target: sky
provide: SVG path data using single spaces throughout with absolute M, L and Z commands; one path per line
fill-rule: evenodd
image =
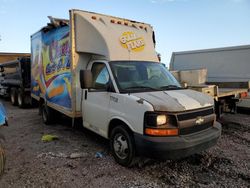
M 33 0 L 0 0 L 0 52 L 16 52 L 25 53 L 30 52 L 30 36 L 49 22 L 47 16 L 69 19 L 69 9 L 78 9 L 100 13 L 134 20 L 151 24 L 154 29 L 156 37 L 156 51 L 161 54 L 162 62 L 168 65 L 173 52 L 212 48 L 245 45 L 250 45 L 250 0 L 125 0 Z

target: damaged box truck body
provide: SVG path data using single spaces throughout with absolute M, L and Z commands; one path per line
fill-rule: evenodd
M 173 76 L 159 63 L 155 49 L 154 33 L 151 26 L 147 24 L 110 16 L 77 10 L 70 10 L 70 21 L 52 18 L 49 24 L 31 37 L 32 53 L 32 97 L 39 101 L 44 122 L 48 124 L 53 117 L 52 112 L 56 110 L 73 118 L 81 117 L 83 121 L 83 126 L 110 140 L 112 154 L 118 163 L 125 166 L 130 166 L 133 162 L 136 155 L 144 155 L 159 158 L 181 158 L 206 149 L 214 145 L 220 136 L 221 127 L 215 120 L 213 105 L 213 99 L 201 93 L 182 89 Z

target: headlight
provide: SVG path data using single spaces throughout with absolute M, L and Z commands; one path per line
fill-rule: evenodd
M 146 112 L 144 118 L 144 125 L 147 127 L 159 127 L 157 128 L 164 127 L 176 127 L 177 125 L 176 119 L 175 116 L 171 115 L 164 114 L 160 112 Z
M 175 116 L 171 115 L 164 114 L 160 112 L 147 112 L 145 113 L 144 122 L 144 134 L 151 136 L 174 136 L 178 135 L 178 130 L 176 118 Z
M 165 115 L 157 115 L 156 120 L 156 122 L 157 126 L 166 124 L 167 122 L 167 116 Z
M 146 112 L 145 115 L 144 122 L 145 126 L 150 127 L 157 127 L 168 123 L 168 121 L 167 123 L 168 119 L 167 115 L 155 113 L 153 112 Z

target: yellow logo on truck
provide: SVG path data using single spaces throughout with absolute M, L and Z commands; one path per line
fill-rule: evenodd
M 134 32 L 128 31 L 129 32 L 125 32 L 121 35 L 120 40 L 122 46 L 130 51 L 138 52 L 144 50 L 145 45 L 145 41 L 144 41 L 143 37 L 138 37 Z

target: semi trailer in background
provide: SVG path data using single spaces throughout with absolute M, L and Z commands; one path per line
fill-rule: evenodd
M 178 159 L 202 151 L 216 144 L 221 132 L 221 126 L 215 119 L 213 99 L 205 94 L 191 90 L 183 89 L 169 71 L 159 63 L 155 47 L 155 39 L 153 29 L 149 24 L 111 16 L 78 10 L 71 10 L 69 20 L 50 17 L 50 22 L 40 30 L 31 36 L 31 89 L 32 97 L 39 102 L 40 110 L 44 123 L 48 124 L 56 120 L 55 111 L 60 112 L 74 119 L 80 117 L 84 127 L 110 140 L 111 151 L 116 161 L 123 166 L 130 166 L 136 161 L 135 156 L 140 155 L 161 158 Z
M 238 46 L 232 47 L 201 50 L 178 52 L 173 52 L 171 59 L 170 66 L 170 70 L 176 72 L 182 71 L 179 75 L 179 80 L 182 82 L 188 82 L 187 79 L 193 76 L 197 76 L 206 73 L 202 77 L 204 82 L 196 84 L 191 83 L 190 88 L 193 84 L 193 88 L 196 89 L 210 92 L 210 94 L 214 94 L 215 98 L 220 109 L 229 104 L 231 104 L 234 100 L 237 104 L 237 108 L 241 107 L 245 107 L 250 108 L 250 98 L 246 97 L 249 90 L 250 71 L 250 45 L 243 46 Z M 196 72 L 196 74 L 190 74 L 190 71 Z M 188 74 L 189 76 L 184 76 L 184 74 Z M 181 73 L 182 79 L 180 76 Z M 197 71 L 199 72 L 197 75 Z
M 7 55 L 5 55 L 5 58 L 1 58 L 2 62 L 0 64 L 0 96 L 9 98 L 10 97 L 11 102 L 13 105 L 17 105 L 20 107 L 24 107 L 31 104 L 31 98 L 30 87 L 31 89 L 30 82 L 31 84 L 30 75 L 31 70 L 30 63 L 30 54 L 14 54 L 10 53 Z
M 0 64 L 5 62 L 14 61 L 18 59 L 18 58 L 25 57 L 29 57 L 30 55 L 30 53 L 20 53 L 4 52 L 0 52 Z

